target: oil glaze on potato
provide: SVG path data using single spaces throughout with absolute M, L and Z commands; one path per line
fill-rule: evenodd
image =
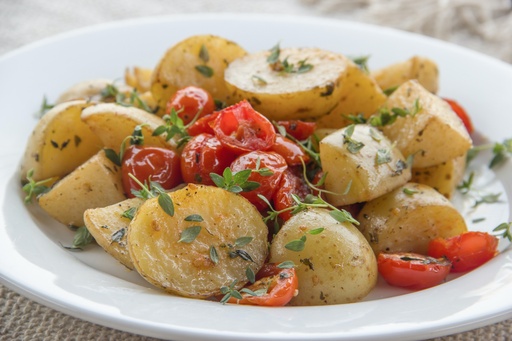
M 216 187 L 190 184 L 185 188 L 169 193 L 174 203 L 175 211 L 172 217 L 165 213 L 159 205 L 157 199 L 148 199 L 140 208 L 129 226 L 128 237 L 128 244 L 130 255 L 137 271 L 149 282 L 171 293 L 187 297 L 206 298 L 220 293 L 220 288 L 236 282 L 236 289 L 247 283 L 246 270 L 249 266 L 256 274 L 264 262 L 268 254 L 267 241 L 268 228 L 263 222 L 260 214 L 249 201 L 238 195 Z M 183 231 L 193 226 L 200 226 L 201 230 L 195 239 L 190 242 L 179 242 Z M 234 242 L 240 237 L 252 237 L 252 241 L 244 246 L 237 247 Z M 236 256 L 237 250 L 242 250 L 251 257 L 253 261 L 247 260 L 240 256 Z M 186 221 L 187 216 L 200 215 L 203 221 Z M 218 263 L 214 262 L 211 256 L 211 248 L 216 249 L 218 256 Z
M 376 284 L 377 276 L 377 265 L 375 255 L 365 239 L 356 227 L 349 223 L 340 223 L 331 217 L 328 210 L 323 209 L 310 209 L 296 214 L 288 220 L 274 238 L 271 245 L 271 262 L 280 263 L 284 261 L 293 261 L 296 266 L 297 275 L 299 279 L 299 294 L 291 300 L 290 305 L 325 305 L 355 302 L 364 298 Z M 302 238 L 306 235 L 306 239 L 303 251 L 292 251 L 285 246 L 292 241 Z M 314 235 L 308 234 L 309 230 L 324 228 L 322 232 Z
M 448 199 L 432 188 L 426 185 L 414 183 L 408 183 L 391 192 L 365 204 L 356 219 L 361 223 L 358 227 L 370 244 L 375 253 L 384 252 L 414 252 L 422 254 L 426 254 L 429 241 L 438 237 L 445 238 L 461 234 L 467 230 L 464 219 Z

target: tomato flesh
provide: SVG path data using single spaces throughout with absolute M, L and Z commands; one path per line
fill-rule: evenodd
M 498 240 L 495 236 L 482 232 L 470 231 L 457 236 L 445 239 L 441 238 L 436 238 L 429 243 L 428 250 L 428 254 L 432 257 L 445 257 L 452 262 L 452 272 L 465 272 L 476 268 L 493 258 L 497 253 Z
M 121 170 L 123 186 L 126 194 L 129 198 L 135 196 L 131 191 L 136 191 L 141 189 L 140 185 L 128 175 L 131 174 L 143 184 L 150 180 L 159 184 L 165 189 L 171 189 L 182 183 L 180 164 L 180 157 L 174 150 L 157 147 L 143 146 L 132 145 L 125 151 L 122 162 Z
M 316 122 L 307 122 L 299 120 L 290 120 L 288 121 L 278 121 L 277 124 L 285 128 L 286 132 L 296 139 L 300 141 L 305 140 L 315 132 L 316 126 Z
M 451 266 L 450 262 L 444 259 L 438 259 L 418 254 L 417 253 L 380 253 L 377 258 L 378 264 L 378 270 L 381 276 L 385 279 L 387 283 L 391 285 L 415 290 L 419 290 L 431 287 L 439 284 L 444 281 L 450 271 Z
M 261 114 L 254 110 L 248 102 L 244 100 L 236 104 L 221 110 L 212 125 L 215 134 L 220 142 L 237 154 L 241 154 L 253 151 L 269 149 L 274 143 L 276 138 L 276 132 L 271 122 Z
M 297 174 L 299 172 L 293 172 L 289 167 L 283 174 L 276 191 L 273 196 L 273 202 L 275 211 L 280 211 L 293 206 L 297 203 L 293 200 L 292 194 L 297 195 L 300 199 L 304 199 L 311 191 L 302 177 Z M 292 215 L 290 210 L 279 213 L 279 217 L 284 221 L 287 221 Z
M 212 127 L 211 127 L 216 118 L 219 114 L 219 112 L 214 112 L 214 113 L 204 116 L 200 118 L 189 127 L 188 127 L 187 131 L 189 135 L 194 136 L 204 133 L 208 133 L 209 134 L 214 135 L 215 133 Z
M 270 147 L 269 151 L 273 151 L 281 155 L 286 161 L 289 166 L 297 166 L 302 164 L 303 161 L 306 165 L 310 161 L 310 157 L 304 152 L 303 148 L 293 141 L 277 133 L 275 143 Z
M 201 117 L 210 114 L 214 111 L 215 107 L 214 101 L 210 93 L 201 88 L 193 86 L 188 86 L 177 91 L 167 103 L 166 112 L 168 114 L 174 109 L 185 125 L 191 122 L 196 116 Z

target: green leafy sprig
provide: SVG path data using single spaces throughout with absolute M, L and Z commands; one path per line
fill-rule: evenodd
M 467 154 L 467 161 L 468 163 L 474 159 L 481 151 L 491 150 L 493 155 L 488 165 L 489 168 L 492 169 L 497 167 L 505 162 L 512 154 L 512 138 L 509 138 L 500 143 L 493 143 L 476 146 L 470 149 Z
M 159 206 L 161 207 L 164 212 L 170 216 L 174 216 L 174 205 L 172 199 L 166 192 L 159 183 L 150 180 L 148 185 L 141 183 L 131 172 L 127 175 L 134 180 L 142 189 L 138 190 L 132 189 L 132 194 L 136 197 L 141 198 L 145 200 L 152 198 L 157 198 Z
M 507 222 L 509 223 L 503 222 L 505 223 L 502 223 L 492 230 L 496 233 L 496 236 L 499 236 L 503 238 L 507 239 L 512 242 L 512 222 Z
M 223 175 L 221 176 L 215 173 L 210 173 L 210 177 L 217 187 L 222 188 L 228 191 L 235 193 L 248 192 L 253 190 L 259 187 L 261 185 L 257 182 L 251 181 L 248 180 L 253 170 L 249 169 L 242 170 L 234 173 L 233 174 L 232 170 L 228 167 L 223 170 Z
M 289 250 L 299 252 L 303 250 L 304 250 L 306 241 L 307 239 L 307 235 L 317 235 L 323 232 L 325 228 L 318 228 L 307 231 L 301 236 L 301 238 L 293 240 L 289 242 L 285 245 L 285 248 Z
M 104 149 L 105 154 L 108 159 L 118 166 L 121 166 L 124 156 L 126 150 L 126 146 L 127 142 L 130 142 L 130 145 L 144 145 L 144 137 L 142 132 L 142 128 L 147 124 L 136 125 L 132 134 L 124 138 L 120 146 L 120 151 L 118 155 L 113 149 L 107 148 Z
M 48 192 L 50 189 L 50 187 L 46 185 L 56 179 L 55 178 L 51 178 L 43 180 L 37 181 L 33 180 L 34 170 L 30 169 L 27 173 L 26 178 L 28 182 L 21 189 L 27 194 L 24 199 L 24 202 L 27 204 L 32 202 L 34 198 L 41 194 Z
M 269 56 L 267 57 L 267 61 L 273 71 L 284 73 L 295 73 L 299 74 L 308 72 L 312 70 L 314 66 L 311 64 L 307 63 L 307 59 L 302 60 L 298 61 L 297 65 L 289 62 L 287 56 L 284 60 L 280 60 L 281 49 L 279 43 L 273 47 L 269 50 L 270 52 Z
M 85 226 L 81 226 L 76 229 L 75 235 L 73 241 L 72 246 L 62 246 L 66 249 L 71 250 L 83 250 L 84 247 L 88 245 L 94 241 L 93 237 Z
M 136 106 L 150 113 L 154 113 L 153 111 L 145 101 L 141 99 L 136 89 L 133 89 L 129 96 L 122 92 L 113 84 L 107 84 L 100 94 L 103 101 L 112 101 L 119 105 L 127 107 Z

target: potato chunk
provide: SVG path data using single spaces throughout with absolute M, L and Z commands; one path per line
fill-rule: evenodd
M 127 239 L 128 228 L 131 220 L 123 214 L 131 209 L 136 210 L 144 201 L 140 198 L 131 198 L 109 206 L 87 209 L 84 213 L 84 222 L 86 227 L 96 241 L 104 250 L 129 269 L 133 269 L 134 267 L 128 252 Z
M 82 110 L 91 105 L 84 100 L 67 102 L 57 105 L 46 113 L 36 125 L 29 139 L 21 163 L 20 176 L 23 180 L 30 169 L 34 170 L 33 178 L 37 181 L 54 177 L 63 177 L 87 160 L 102 148 L 102 142 L 81 119 Z
M 445 101 L 425 89 L 414 79 L 401 85 L 388 99 L 386 106 L 390 108 L 399 108 L 414 112 L 416 106 L 420 109 L 413 114 L 402 117 L 398 117 L 394 123 L 383 127 L 382 130 L 387 137 L 396 144 L 405 157 L 414 154 L 413 168 L 423 168 L 433 166 L 464 155 L 472 145 L 471 139 L 460 118 L 456 115 Z
M 341 98 L 344 84 L 342 80 L 352 62 L 344 56 L 316 48 L 285 48 L 280 50 L 280 61 L 286 60 L 291 70 L 282 69 L 282 64 L 278 66 L 270 63 L 267 59 L 272 51 L 261 51 L 237 59 L 231 62 L 225 72 L 226 85 L 231 92 L 231 102 L 235 103 L 244 99 L 248 100 L 254 108 L 272 120 L 305 119 L 324 115 L 337 105 Z M 307 69 L 299 71 L 301 65 Z
M 329 211 L 324 209 L 310 209 L 296 214 L 288 220 L 274 238 L 271 245 L 271 262 L 280 263 L 284 261 L 293 261 L 296 266 L 297 275 L 299 279 L 299 294 L 291 300 L 290 305 L 323 305 L 349 303 L 358 301 L 365 297 L 375 285 L 377 280 L 377 264 L 375 256 L 367 242 L 358 229 L 348 222 L 340 223 L 330 216 Z M 306 237 L 303 250 L 294 250 L 287 246 L 290 242 L 297 241 Z M 315 234 L 310 232 L 323 227 L 322 232 Z
M 461 234 L 467 230 L 464 219 L 454 206 L 441 194 L 429 186 L 415 183 L 408 183 L 387 194 L 366 203 L 358 215 L 357 220 L 361 223 L 358 227 L 370 244 L 375 253 L 384 252 L 413 252 L 423 254 L 427 253 L 428 243 L 433 239 L 439 237 L 445 238 Z
M 439 71 L 436 63 L 432 60 L 428 58 L 420 56 L 414 56 L 407 60 L 396 63 L 371 72 L 371 75 L 376 81 L 381 88 L 385 90 L 397 87 L 409 80 L 414 79 L 418 81 L 425 89 L 432 93 L 437 93 L 438 89 L 438 85 Z
M 149 282 L 171 293 L 187 297 L 206 298 L 220 293 L 220 288 L 236 282 L 235 287 L 239 288 L 247 282 L 246 269 L 249 268 L 256 273 L 264 263 L 268 252 L 267 247 L 268 229 L 255 207 L 243 197 L 216 187 L 190 185 L 169 194 L 175 206 L 175 211 L 172 217 L 164 212 L 156 198 L 147 200 L 140 208 L 129 226 L 128 237 L 128 246 L 131 258 L 138 272 Z M 200 226 L 200 230 L 196 237 L 191 240 L 179 241 L 195 226 Z M 240 239 L 246 237 L 251 239 L 249 243 L 241 246 Z M 202 217 L 190 222 L 191 216 Z
M 87 161 L 54 185 L 50 191 L 40 196 L 38 200 L 40 207 L 58 221 L 66 225 L 83 226 L 84 224 L 83 215 L 86 209 L 107 206 L 121 201 L 125 199 L 123 187 L 121 179 L 120 168 L 107 158 L 102 149 Z
M 151 80 L 151 91 L 160 108 L 159 113 L 160 117 L 164 114 L 167 101 L 179 89 L 192 85 L 200 87 L 210 92 L 213 97 L 224 102 L 228 100 L 230 93 L 225 85 L 224 76 L 224 71 L 231 61 L 246 54 L 245 50 L 236 43 L 214 35 L 196 35 L 179 42 L 169 49 L 161 59 L 153 72 Z
M 337 194 L 326 193 L 329 202 L 336 206 L 347 205 L 367 201 L 382 195 L 401 185 L 405 184 L 411 177 L 411 172 L 403 156 L 397 148 L 375 128 L 361 124 L 343 128 L 327 136 L 320 141 L 320 155 L 323 169 L 326 174 L 325 185 L 326 190 Z

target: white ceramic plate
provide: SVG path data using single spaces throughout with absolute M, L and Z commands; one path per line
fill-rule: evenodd
M 374 68 L 405 59 L 415 54 L 427 56 L 437 61 L 441 71 L 441 95 L 459 100 L 469 111 L 479 132 L 499 141 L 511 136 L 512 118 L 512 67 L 483 55 L 431 39 L 390 29 L 346 22 L 281 16 L 235 15 L 198 15 L 148 19 L 115 23 L 73 32 L 39 42 L 5 55 L 0 60 L 0 87 L 3 143 L 0 147 L 0 278 L 5 285 L 39 302 L 74 316 L 107 326 L 149 336 L 178 340 L 268 340 L 273 339 L 306 340 L 385 340 L 422 339 L 468 330 L 512 317 L 512 252 L 503 241 L 500 245 L 501 254 L 479 269 L 431 289 L 413 293 L 388 288 L 382 283 L 364 302 L 336 306 L 267 308 L 227 305 L 170 296 L 147 285 L 137 274 L 127 271 L 98 248 L 82 253 L 69 252 L 60 246 L 71 242 L 73 233 L 50 219 L 34 205 L 27 208 L 23 203 L 17 173 L 17 166 L 29 135 L 36 122 L 35 116 L 44 94 L 52 101 L 66 88 L 78 81 L 100 77 L 121 78 L 126 66 L 153 67 L 168 47 L 191 34 L 214 33 L 236 41 L 250 51 L 268 49 L 280 40 L 282 46 L 314 46 L 341 52 L 350 56 L 371 55 L 370 66 Z M 484 160 L 476 162 L 477 171 L 485 173 L 480 185 L 487 190 L 503 192 L 500 204 L 484 205 L 476 212 L 467 211 L 468 218 L 485 216 L 485 223 L 471 224 L 471 228 L 489 231 L 501 222 L 510 221 L 512 185 L 510 161 L 496 173 L 485 171 Z M 459 200 L 458 205 L 463 208 L 465 204 Z

